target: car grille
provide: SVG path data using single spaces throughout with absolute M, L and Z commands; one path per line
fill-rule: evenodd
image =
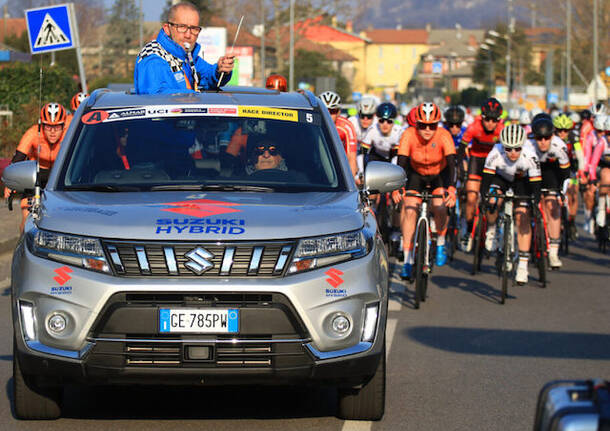
M 274 277 L 281 276 L 287 268 L 290 256 L 294 248 L 293 242 L 229 243 L 224 244 L 212 243 L 177 243 L 105 241 L 104 246 L 110 258 L 111 265 L 118 276 L 135 277 L 143 276 L 160 277 L 246 277 L 253 276 Z

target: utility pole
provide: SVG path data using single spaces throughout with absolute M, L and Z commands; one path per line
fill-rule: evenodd
M 265 11 L 265 0 L 261 0 L 261 24 L 262 28 L 261 41 L 261 86 L 265 86 L 266 71 L 265 58 L 266 53 L 265 50 L 265 39 L 266 29 L 265 24 L 266 20 Z
M 143 47 L 143 7 L 142 0 L 140 0 L 139 3 L 139 47 Z
M 565 99 L 567 103 L 569 109 L 570 102 L 571 84 L 571 31 L 572 9 L 571 0 L 567 0 L 566 11 L 567 11 L 566 24 L 566 80 Z
M 289 63 L 289 91 L 294 91 L 294 0 L 290 0 L 290 40 Z
M 594 0 L 593 7 L 593 81 L 593 89 L 594 99 L 593 104 L 597 103 L 598 97 L 598 18 L 598 0 Z
M 506 77 L 507 95 L 507 99 L 510 105 L 511 99 L 511 35 L 514 31 L 515 21 L 513 15 L 513 0 L 508 0 L 508 20 L 507 41 L 506 64 Z

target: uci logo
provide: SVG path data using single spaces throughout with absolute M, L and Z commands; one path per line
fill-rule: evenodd
M 181 82 L 185 80 L 184 75 L 182 72 L 178 72 L 173 74 L 177 82 Z

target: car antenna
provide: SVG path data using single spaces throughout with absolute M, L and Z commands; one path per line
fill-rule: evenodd
M 232 55 L 234 51 L 234 47 L 238 36 L 240 31 L 241 26 L 244 19 L 244 16 L 242 15 L 234 38 L 230 53 Z M 224 76 L 224 71 L 222 71 L 218 81 L 217 90 L 217 92 L 220 91 L 220 86 L 222 82 L 222 80 Z
M 43 71 L 42 55 L 40 56 L 39 77 L 39 91 L 38 124 L 38 142 L 36 166 L 36 176 L 34 192 L 34 197 L 32 205 L 31 212 L 33 219 L 36 220 L 39 218 L 40 199 L 41 192 L 40 173 L 40 159 L 42 132 L 42 123 L 40 114 L 42 110 L 42 93 Z

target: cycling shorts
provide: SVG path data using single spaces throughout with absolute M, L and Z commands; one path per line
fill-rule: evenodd
M 494 175 L 489 188 L 499 188 L 504 194 L 511 187 L 515 195 L 520 195 L 524 196 L 533 194 L 533 190 L 530 182 L 527 178 L 515 179 L 512 183 L 508 181 L 502 177 L 498 175 Z M 529 200 L 520 200 L 516 201 L 517 206 L 525 207 L 529 207 Z
M 555 162 L 551 164 L 541 164 L 542 182 L 542 188 L 552 190 L 561 190 L 563 187 L 563 182 L 559 167 Z
M 407 191 L 421 193 L 424 189 L 428 188 L 434 191 L 440 188 L 446 188 L 451 184 L 451 180 L 449 177 L 449 169 L 444 169 L 440 174 L 425 176 L 421 175 L 415 171 L 411 171 L 408 176 L 406 188 Z
M 483 169 L 486 161 L 486 157 L 482 157 L 470 156 L 468 163 L 468 179 L 481 180 L 483 175 Z

